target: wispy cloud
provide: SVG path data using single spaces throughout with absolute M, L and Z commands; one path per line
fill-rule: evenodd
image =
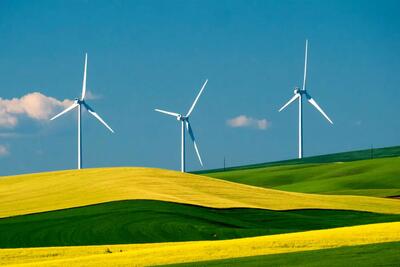
M 0 145 L 0 157 L 6 156 L 10 153 L 9 152 L 8 148 L 4 145 Z
M 65 99 L 61 101 L 51 97 L 42 94 L 38 92 L 34 92 L 25 95 L 20 98 L 4 99 L 0 97 L 0 127 L 13 128 L 17 126 L 19 122 L 21 117 L 27 117 L 31 119 L 39 121 L 47 120 L 54 114 L 62 109 L 67 107 L 72 104 L 72 100 Z
M 227 125 L 228 125 L 235 128 L 240 127 L 250 127 L 262 130 L 266 130 L 269 127 L 270 123 L 265 118 L 261 119 L 252 118 L 245 115 L 241 115 L 234 118 L 230 119 L 227 120 Z
M 94 100 L 101 99 L 103 96 L 99 94 L 91 93 L 93 92 L 89 90 L 86 92 L 85 99 L 88 100 Z

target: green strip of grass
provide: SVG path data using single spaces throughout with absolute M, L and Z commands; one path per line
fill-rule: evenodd
M 249 257 L 210 261 L 168 265 L 169 266 L 183 267 L 196 266 L 244 266 L 248 267 L 253 266 L 296 266 L 318 267 L 322 266 L 326 267 L 335 266 L 399 266 L 400 258 L 400 242 L 394 242 L 392 243 L 388 243 L 374 244 L 358 246 L 344 247 L 329 249 L 310 251 L 290 253 Z
M 205 174 L 228 171 L 239 170 L 244 170 L 275 166 L 293 165 L 302 164 L 321 163 L 344 162 L 357 161 L 362 160 L 382 158 L 393 157 L 400 157 L 400 146 L 394 146 L 392 147 L 369 149 L 353 151 L 322 155 L 307 157 L 300 159 L 294 159 L 279 161 L 262 163 L 240 166 L 208 170 L 197 171 L 192 173 L 201 174 Z
M 338 194 L 376 196 L 383 197 L 400 195 L 400 157 L 395 158 L 390 158 L 358 161 L 337 163 L 315 164 L 289 165 L 270 167 L 265 167 L 252 169 L 210 173 L 205 175 L 216 178 L 251 185 L 288 191 L 310 193 Z
M 217 240 L 311 230 L 383 222 L 400 221 L 400 215 L 380 214 L 353 211 L 321 210 L 271 211 L 267 210 L 238 208 L 232 209 L 217 209 L 158 201 L 144 200 L 132 200 L 112 202 L 77 208 L 0 219 L 0 248 L 90 245 L 140 243 L 181 241 L 202 240 Z

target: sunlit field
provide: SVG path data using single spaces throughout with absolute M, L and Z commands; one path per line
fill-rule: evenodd
M 277 210 L 308 209 L 329 209 L 354 210 L 396 214 L 400 214 L 400 202 L 394 199 L 359 196 L 346 196 L 318 195 L 289 192 L 244 185 L 202 176 L 158 169 L 136 168 L 105 168 L 103 169 L 88 169 L 79 171 L 75 170 L 5 177 L 0 178 L 0 217 L 6 217 L 89 205 L 119 200 L 132 200 L 137 199 L 158 200 L 218 208 L 244 207 Z
M 400 241 L 400 221 L 391 223 L 373 224 L 368 225 L 329 229 L 277 235 L 219 241 L 204 241 L 169 243 L 144 244 L 140 245 L 114 245 L 98 246 L 46 248 L 18 249 L 6 249 L 0 250 L 0 259 L 2 264 L 33 263 L 25 266 L 111 266 L 138 266 L 168 264 L 186 262 L 190 262 L 242 257 L 323 249 L 377 243 Z
M 280 190 L 295 192 L 325 194 L 358 195 L 383 197 L 396 196 L 400 196 L 400 157 L 344 162 L 312 163 L 307 163 L 306 159 L 303 164 L 288 164 L 276 166 L 268 166 L 255 168 L 231 170 L 223 172 L 216 172 L 202 173 L 205 175 L 216 178 L 251 185 Z
M 278 264 L 289 254 L 295 260 L 308 250 L 311 256 L 319 260 L 319 254 L 326 252 L 329 257 L 334 257 L 332 253 L 345 253 L 349 259 L 355 259 L 363 245 L 372 245 L 370 257 L 375 258 L 379 255 L 379 246 L 390 246 L 391 242 L 400 242 L 400 202 L 397 198 L 375 197 L 397 192 L 399 183 L 396 179 L 398 157 L 384 159 L 366 160 L 342 163 L 300 164 L 256 168 L 198 175 L 158 169 L 140 168 L 107 168 L 63 171 L 3 177 L 0 180 L 0 265 L 49 266 L 135 266 L 181 264 L 193 265 L 206 261 L 215 265 L 257 266 L 271 258 Z M 386 255 L 396 260 L 396 254 L 389 248 Z M 319 194 L 304 193 L 302 188 L 307 188 Z M 363 256 L 360 262 L 368 262 L 368 256 Z

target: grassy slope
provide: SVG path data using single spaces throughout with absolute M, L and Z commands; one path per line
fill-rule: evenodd
M 289 165 L 278 166 L 244 170 L 210 173 L 206 175 L 216 178 L 246 184 L 288 191 L 311 193 L 336 194 L 366 195 L 375 196 L 393 196 L 400 195 L 400 157 L 391 158 L 368 160 L 339 163 L 313 164 Z
M 309 157 L 305 157 L 302 159 L 295 159 L 272 162 L 263 163 L 240 166 L 225 168 L 227 169 L 219 169 L 198 171 L 193 173 L 202 174 L 213 173 L 222 171 L 243 170 L 258 168 L 275 166 L 292 165 L 301 164 L 322 163 L 345 162 L 372 159 L 391 157 L 400 157 L 400 146 L 394 146 L 392 147 L 360 150 L 354 151 L 344 152 L 332 154 L 321 155 Z
M 349 246 L 400 241 L 400 222 L 387 223 L 348 227 L 266 236 L 219 241 L 201 241 L 128 245 L 87 246 L 83 247 L 61 247 L 18 249 L 0 249 L 0 264 L 35 263 L 34 266 L 108 266 L 112 265 L 123 266 L 131 266 L 154 265 L 213 260 L 272 254 L 295 252 Z
M 0 219 L 0 248 L 25 247 L 35 247 L 116 244 L 163 242 L 205 240 L 216 240 L 304 231 L 382 222 L 400 221 L 400 215 L 393 215 L 351 211 L 324 210 L 273 211 L 258 209 L 218 209 L 156 201 L 136 201 L 120 201 L 64 210 Z
M 400 242 L 385 243 L 345 247 L 311 251 L 289 253 L 273 255 L 267 255 L 211 261 L 176 264 L 167 266 L 185 267 L 194 266 L 244 266 L 248 267 L 269 266 L 291 266 L 295 267 L 299 266 L 316 267 L 325 266 L 323 267 L 346 266 L 398 266 L 400 261 Z
M 18 215 L 62 209 L 120 200 L 139 199 L 157 200 L 219 208 L 239 207 L 260 208 L 275 210 L 303 209 L 310 208 L 368 211 L 380 213 L 392 213 L 400 214 L 400 201 L 391 199 L 385 199 L 369 197 L 316 195 L 288 192 L 249 186 L 192 174 L 183 174 L 179 172 L 144 168 L 105 168 L 103 169 L 90 169 L 15 176 L 0 178 L 0 218 Z

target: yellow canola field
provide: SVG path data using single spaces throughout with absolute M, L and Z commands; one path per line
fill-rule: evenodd
M 112 201 L 142 199 L 167 201 L 219 208 L 239 207 L 260 208 L 274 210 L 286 210 L 311 208 L 326 209 L 356 210 L 383 213 L 400 214 L 400 200 L 358 196 L 343 196 L 308 194 L 282 191 L 251 186 L 216 179 L 203 176 L 158 169 L 142 168 L 127 168 L 106 168 L 63 171 L 4 177 L 0 177 L 0 217 L 6 217 L 82 206 Z
M 312 250 L 377 243 L 400 241 L 400 222 L 394 222 L 329 229 L 247 238 L 219 241 L 199 241 L 166 243 L 123 245 L 84 246 L 78 247 L 57 247 L 22 249 L 0 249 L 0 265 L 17 266 L 90 266 L 98 267 L 105 266 L 144 266 L 191 262 L 262 255 L 294 252 Z

